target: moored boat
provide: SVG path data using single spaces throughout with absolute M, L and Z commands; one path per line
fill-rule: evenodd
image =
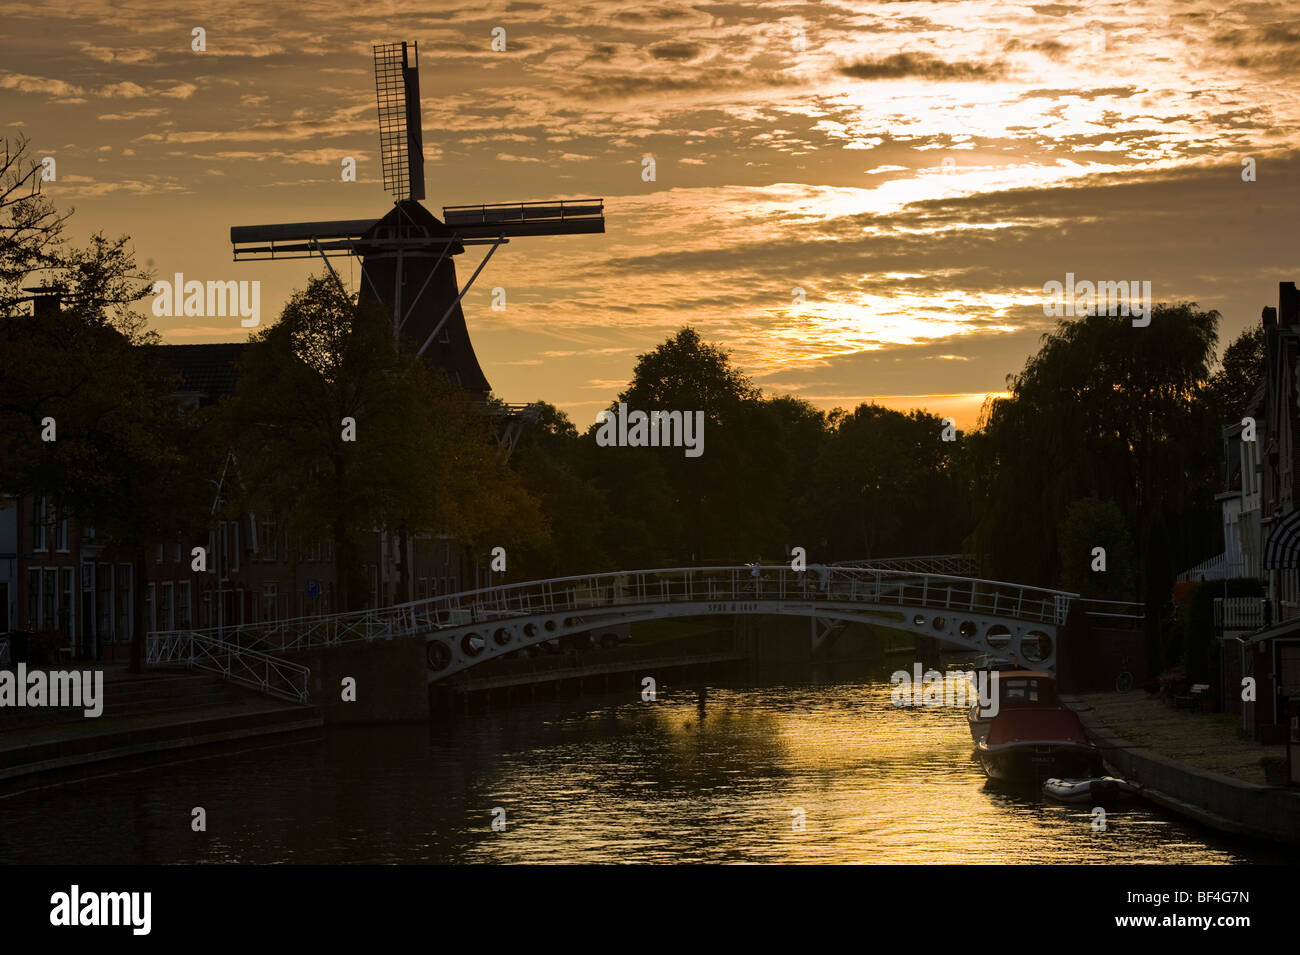
M 998 671 L 999 683 L 999 711 L 1002 704 L 1002 696 L 1006 691 L 1006 685 L 1003 679 L 1009 674 L 1024 672 L 1013 664 L 995 659 L 985 653 L 979 661 L 972 679 L 981 671 Z M 993 717 L 977 702 L 967 710 L 968 725 L 972 740 L 977 744 L 986 736 Z
M 1049 673 L 1034 671 L 1015 671 L 1001 674 L 998 711 L 976 749 L 981 763 L 989 778 L 1000 779 L 1089 778 L 1100 775 L 1100 759 L 1096 748 L 1089 743 L 1078 716 L 1061 704 L 1057 695 L 1054 678 Z

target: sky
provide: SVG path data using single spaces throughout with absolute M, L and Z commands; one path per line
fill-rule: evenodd
M 474 348 L 496 395 L 508 401 L 549 400 L 585 429 L 628 383 L 637 358 L 690 323 L 769 394 L 796 394 L 825 409 L 867 402 L 928 410 L 971 427 L 987 394 L 999 394 L 1057 320 L 1044 314 L 1044 283 L 1067 280 L 1150 282 L 1155 302 L 1191 301 L 1222 312 L 1221 348 L 1277 302 L 1277 282 L 1300 279 L 1295 240 L 1300 196 L 1300 18 L 1295 4 L 1169 0 L 1148 3 L 840 2 L 685 3 L 666 0 L 279 2 L 219 5 L 178 0 L 0 2 L 0 112 L 5 137 L 27 136 L 35 156 L 56 160 L 44 194 L 74 214 L 68 231 L 78 241 L 97 230 L 131 236 L 139 263 L 164 279 L 261 281 L 262 322 L 272 322 L 291 293 L 321 268 L 319 261 L 232 262 L 230 225 L 379 217 L 392 205 L 380 182 L 372 43 L 418 41 L 428 206 L 599 197 L 606 203 L 606 234 L 513 239 L 496 254 L 463 301 Z M 242 341 L 239 318 L 153 318 L 166 342 Z M 472 247 L 456 262 L 463 283 L 485 250 Z M 357 182 L 342 181 L 343 158 L 356 159 Z M 355 287 L 356 263 L 334 260 Z

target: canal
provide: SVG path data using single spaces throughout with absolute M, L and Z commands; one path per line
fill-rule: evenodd
M 960 709 L 895 709 L 881 674 L 842 675 L 777 685 L 710 687 L 702 699 L 693 686 L 661 687 L 656 702 L 642 702 L 638 693 L 530 704 L 417 726 L 332 729 L 322 740 L 252 747 L 0 797 L 0 861 L 7 863 L 542 863 L 577 862 L 992 863 L 1230 863 L 1275 861 L 1258 844 L 1230 840 L 1139 804 L 1107 814 L 1105 832 L 1094 831 L 1089 809 L 1043 803 L 1035 793 L 994 788 L 973 760 L 964 714 Z M 205 809 L 207 832 L 191 831 L 192 810 Z

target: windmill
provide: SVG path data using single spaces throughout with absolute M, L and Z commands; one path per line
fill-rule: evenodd
M 517 237 L 604 233 L 603 199 L 593 199 L 445 206 L 441 221 L 419 203 L 425 196 L 417 44 L 401 42 L 373 46 L 380 139 L 380 152 L 384 187 L 395 199 L 394 207 L 379 219 L 304 222 L 232 227 L 230 231 L 235 261 L 321 256 L 333 274 L 329 256 L 354 255 L 362 260 L 360 300 L 380 303 L 392 318 L 395 336 L 409 341 L 417 353 L 444 369 L 453 380 L 482 400 L 490 390 L 470 341 L 460 303 L 498 247 Z M 452 258 L 472 246 L 486 245 L 486 253 L 463 288 L 458 285 Z M 526 406 L 505 406 L 510 419 L 500 438 L 508 453 L 517 438 L 521 423 L 537 413 Z

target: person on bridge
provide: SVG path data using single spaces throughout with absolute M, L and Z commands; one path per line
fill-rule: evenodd
M 753 581 L 754 595 L 759 595 L 761 567 L 760 557 L 757 554 L 752 564 L 751 575 Z

